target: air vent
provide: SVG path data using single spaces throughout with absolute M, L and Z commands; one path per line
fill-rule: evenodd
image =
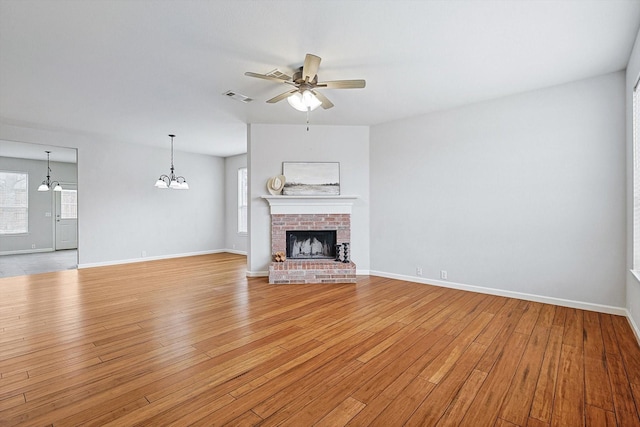
M 278 69 L 275 69 L 266 74 L 268 76 L 273 77 L 284 80 L 291 80 L 291 76 L 289 76 L 282 72 Z
M 253 101 L 253 99 L 244 95 L 238 93 L 230 90 L 229 90 L 224 93 L 223 94 L 233 99 L 244 103 L 248 103 L 252 101 Z

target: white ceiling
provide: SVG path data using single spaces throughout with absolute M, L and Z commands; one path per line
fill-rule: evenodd
M 319 80 L 367 79 L 366 89 L 322 91 L 334 102 L 335 108 L 311 112 L 311 124 L 371 125 L 568 82 L 625 69 L 640 23 L 640 0 L 541 0 L 327 1 L 153 0 L 122 1 L 110 0 L 0 0 L 0 118 L 3 122 L 93 133 L 116 141 L 169 147 L 168 133 L 176 133 L 175 149 L 229 157 L 246 151 L 246 123 L 305 124 L 306 116 L 283 102 L 273 105 L 263 102 L 286 89 L 283 85 L 244 76 L 245 70 L 264 74 L 276 68 L 289 72 L 301 65 L 306 52 L 322 57 Z M 245 105 L 221 94 L 230 89 L 256 99 Z

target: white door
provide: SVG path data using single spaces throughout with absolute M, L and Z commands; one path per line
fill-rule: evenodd
M 55 230 L 56 250 L 73 249 L 77 249 L 77 190 L 75 186 L 66 184 L 61 192 L 55 192 L 56 217 Z

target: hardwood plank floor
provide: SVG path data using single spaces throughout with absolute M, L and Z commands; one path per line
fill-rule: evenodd
M 325 285 L 268 285 L 266 278 L 245 278 L 245 257 L 229 254 L 211 255 L 0 279 L 0 426 L 260 425 L 265 426 L 463 425 L 480 426 L 640 426 L 640 348 L 626 319 L 616 316 L 376 277 L 359 277 L 357 284 Z

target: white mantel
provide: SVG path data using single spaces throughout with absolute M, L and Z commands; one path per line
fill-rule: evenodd
M 354 201 L 359 197 L 354 195 L 320 196 L 294 196 L 272 195 L 264 195 L 260 197 L 268 201 L 270 208 L 270 213 L 272 214 L 351 214 Z

